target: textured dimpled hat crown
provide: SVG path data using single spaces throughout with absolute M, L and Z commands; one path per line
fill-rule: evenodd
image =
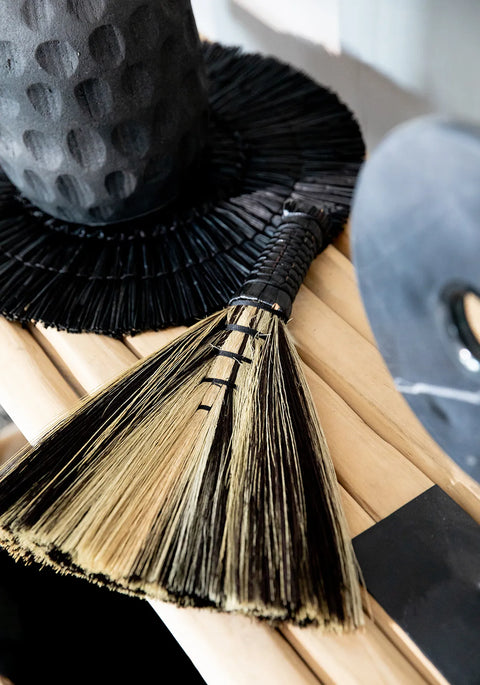
M 0 165 L 6 175 L 0 174 L 0 313 L 12 321 L 41 323 L 74 332 L 91 331 L 115 336 L 194 322 L 223 307 L 240 287 L 281 217 L 284 201 L 298 193 L 323 204 L 339 227 L 348 215 L 350 193 L 344 193 L 346 179 L 353 183 L 365 152 L 361 132 L 351 112 L 333 93 L 279 60 L 200 40 L 189 0 L 0 0 Z
M 2 66 L 0 93 L 0 162 L 9 178 L 31 202 L 49 214 L 67 221 L 100 224 L 123 220 L 157 209 L 171 201 L 179 184 L 187 179 L 206 142 L 208 104 L 201 48 L 189 0 L 166 0 L 144 3 L 133 0 L 17 0 L 0 4 L 0 61 Z

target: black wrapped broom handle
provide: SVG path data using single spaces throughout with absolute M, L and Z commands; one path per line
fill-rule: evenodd
M 328 243 L 331 232 L 331 222 L 327 213 L 317 208 L 285 204 L 283 220 L 276 230 L 275 236 L 260 255 L 249 277 L 237 295 L 230 301 L 231 305 L 250 305 L 266 308 L 288 319 L 291 313 L 293 302 L 313 260 Z

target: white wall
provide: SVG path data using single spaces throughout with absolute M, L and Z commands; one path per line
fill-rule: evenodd
M 372 66 L 406 89 L 429 98 L 435 108 L 471 120 L 480 121 L 480 80 L 479 73 L 480 51 L 480 1 L 471 0 L 339 0 L 339 15 L 342 50 Z
M 192 0 L 199 29 L 207 38 L 276 56 L 305 71 L 318 81 L 333 88 L 355 112 L 363 129 L 368 148 L 372 149 L 389 129 L 403 121 L 428 112 L 444 112 L 480 123 L 480 0 L 329 0 Z

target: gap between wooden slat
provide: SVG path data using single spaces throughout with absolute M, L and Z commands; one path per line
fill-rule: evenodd
M 354 270 L 350 261 L 331 244 L 327 249 L 320 254 L 313 262 L 304 281 L 304 286 L 311 290 L 314 294 L 347 322 L 370 343 L 376 346 L 376 342 L 363 306 L 357 284 Z

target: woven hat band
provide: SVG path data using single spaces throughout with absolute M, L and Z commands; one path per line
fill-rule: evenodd
M 66 221 L 91 225 L 118 222 L 145 214 L 168 204 L 174 199 L 180 185 L 198 165 L 207 140 L 208 110 L 206 79 L 198 34 L 189 0 L 24 0 L 0 4 L 0 163 L 4 171 L 25 197 L 48 214 Z

